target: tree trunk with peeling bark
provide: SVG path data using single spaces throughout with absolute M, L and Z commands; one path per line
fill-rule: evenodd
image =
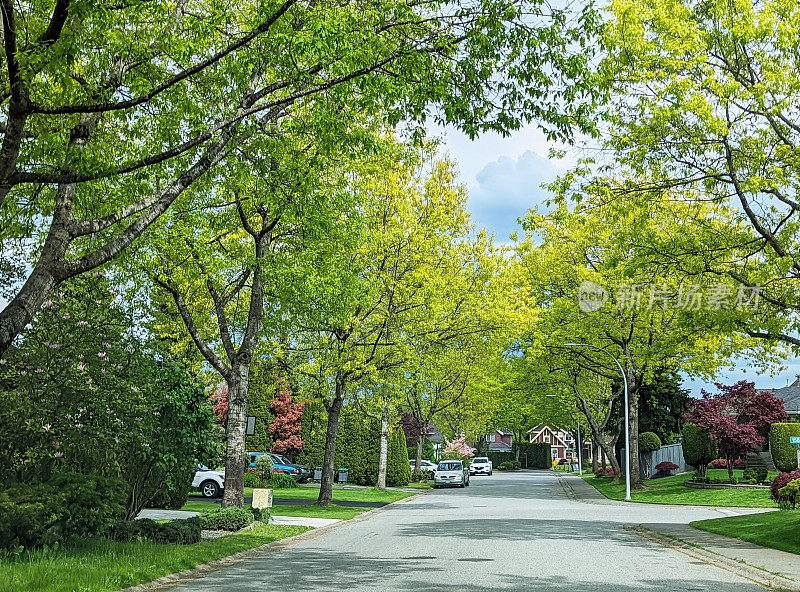
M 380 450 L 377 483 L 377 488 L 381 491 L 386 491 L 386 482 L 388 459 L 389 415 L 389 404 L 385 398 L 381 416 Z

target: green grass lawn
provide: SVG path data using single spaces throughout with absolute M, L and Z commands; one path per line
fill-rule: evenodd
M 98 592 L 113 591 L 143 583 L 245 550 L 307 531 L 307 527 L 262 525 L 250 530 L 211 541 L 192 545 L 164 545 L 150 542 L 120 543 L 104 539 L 93 539 L 74 542 L 54 550 L 25 552 L 17 558 L 0 560 L 0 592 Z
M 769 490 L 728 489 L 724 490 L 694 489 L 684 486 L 683 482 L 691 477 L 691 472 L 653 480 L 645 482 L 645 491 L 632 491 L 631 496 L 633 502 L 684 505 L 750 507 L 777 507 L 769 495 Z M 583 478 L 609 499 L 624 500 L 625 482 L 615 483 L 610 479 L 587 476 Z M 708 469 L 707 476 L 714 478 L 727 478 L 727 469 Z M 742 471 L 735 471 L 734 474 L 740 478 Z M 771 478 L 778 473 L 771 473 Z
M 332 504 L 325 508 L 313 504 L 309 505 L 278 505 L 271 507 L 271 515 L 313 517 L 321 518 L 350 519 L 372 508 L 348 507 L 344 507 Z M 205 512 L 221 506 L 206 502 L 190 500 L 180 509 L 186 511 Z
M 736 538 L 748 542 L 800 555 L 800 510 L 792 511 L 780 511 L 749 515 L 728 517 L 694 522 L 690 523 L 691 526 L 701 530 Z

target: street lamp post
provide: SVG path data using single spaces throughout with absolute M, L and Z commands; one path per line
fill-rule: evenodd
M 565 347 L 590 347 L 608 355 L 613 359 L 617 366 L 623 379 L 624 391 L 624 413 L 626 454 L 625 455 L 626 501 L 631 501 L 630 469 L 630 445 L 629 422 L 628 389 L 627 377 L 620 363 L 614 355 L 607 351 L 597 346 L 586 343 L 565 343 Z

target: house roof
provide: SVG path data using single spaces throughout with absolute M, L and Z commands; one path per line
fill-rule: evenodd
M 786 411 L 789 413 L 800 413 L 800 376 L 798 376 L 794 383 L 786 387 L 771 390 L 773 394 L 784 401 Z
M 502 441 L 498 442 L 489 443 L 488 448 L 491 451 L 512 451 L 512 447 Z

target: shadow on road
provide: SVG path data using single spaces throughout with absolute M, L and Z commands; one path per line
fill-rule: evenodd
M 279 554 L 273 554 L 225 569 L 198 580 L 186 583 L 180 590 L 201 592 L 213 590 L 219 592 L 243 592 L 329 590 L 401 590 L 405 591 L 476 592 L 501 591 L 522 592 L 528 591 L 569 592 L 637 592 L 653 590 L 673 591 L 710 590 L 717 592 L 756 592 L 764 589 L 744 581 L 732 583 L 695 579 L 683 581 L 672 576 L 667 582 L 645 574 L 634 582 L 623 584 L 592 580 L 580 580 L 566 575 L 537 578 L 495 573 L 480 583 L 474 581 L 465 586 L 463 582 L 447 582 L 444 578 L 445 570 L 453 561 L 377 558 L 362 557 L 350 554 L 323 552 L 307 549 L 301 551 L 289 549 Z M 487 569 L 491 572 L 491 563 L 485 563 Z

